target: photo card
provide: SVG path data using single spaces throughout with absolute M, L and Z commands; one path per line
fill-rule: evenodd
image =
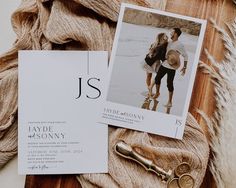
M 205 31 L 207 22 L 206 20 L 180 15 L 158 10 L 122 3 L 110 60 L 108 83 L 105 100 L 99 116 L 99 122 L 121 127 L 142 131 L 174 138 L 182 139 L 191 96 Z

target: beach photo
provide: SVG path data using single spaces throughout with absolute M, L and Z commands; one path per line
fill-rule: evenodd
M 180 126 L 184 125 L 187 113 L 200 54 L 202 43 L 204 36 L 206 21 L 198 19 L 156 10 L 127 4 L 122 5 L 113 46 L 109 67 L 109 81 L 106 98 L 105 109 L 103 114 L 103 118 L 106 123 L 132 128 L 139 130 L 146 130 L 157 133 L 159 125 L 155 126 L 155 131 L 144 122 L 160 122 L 171 125 L 175 133 L 166 133 L 164 129 L 162 134 L 171 134 L 176 136 Z M 131 120 L 125 121 L 119 113 L 124 114 L 130 114 Z M 131 119 L 134 117 L 138 117 L 141 115 L 145 117 L 149 116 L 148 120 L 143 120 Z M 116 110 L 115 117 L 107 114 Z
M 194 60 L 194 56 L 197 48 L 197 44 L 200 32 L 201 24 L 191 21 L 139 10 L 128 8 L 125 10 L 118 42 L 110 84 L 107 99 L 109 101 L 142 108 L 145 109 L 176 115 L 182 115 L 184 107 Z

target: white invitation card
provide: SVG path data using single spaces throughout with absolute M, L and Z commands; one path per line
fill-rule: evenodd
M 99 121 L 108 124 L 121 127 L 138 130 L 174 138 L 181 139 L 183 135 L 187 115 L 194 82 L 206 26 L 206 20 L 199 19 L 143 7 L 127 4 L 122 4 L 120 11 L 110 62 L 109 67 L 109 71 L 108 86 L 106 92 L 105 102 L 101 110 Z
M 19 174 L 68 174 L 91 173 L 106 173 L 108 170 L 108 154 L 107 150 L 108 130 L 107 126 L 102 126 L 97 123 L 97 117 L 102 98 L 103 98 L 107 72 L 108 52 L 99 51 L 19 51 L 19 106 L 18 117 L 19 121 L 18 132 L 18 170 Z

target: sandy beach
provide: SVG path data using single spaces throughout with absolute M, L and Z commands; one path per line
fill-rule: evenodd
M 192 73 L 192 66 L 197 45 L 198 36 L 183 33 L 179 39 L 184 45 L 187 51 L 189 59 L 186 73 L 183 77 L 180 73 L 180 70 L 183 65 L 182 62 L 180 68 L 176 72 L 174 83 L 175 89 L 173 99 L 173 105 L 170 109 L 164 106 L 168 100 L 168 93 L 166 79 L 166 75 L 162 80 L 160 91 L 160 96 L 155 100 L 146 98 L 147 90 L 146 81 L 146 72 L 142 69 L 141 64 L 145 57 L 150 46 L 155 40 L 157 34 L 163 32 L 169 34 L 169 30 L 165 29 L 148 26 L 143 26 L 125 23 L 123 23 L 117 48 L 111 79 L 109 85 L 109 89 L 107 99 L 109 101 L 117 103 L 160 112 L 174 114 L 172 115 L 182 116 L 185 101 L 189 84 L 190 76 Z M 155 93 L 155 86 L 153 90 Z

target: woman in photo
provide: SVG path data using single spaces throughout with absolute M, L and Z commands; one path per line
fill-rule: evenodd
M 147 88 L 149 88 L 152 84 L 152 74 L 157 72 L 159 67 L 160 67 L 161 62 L 165 60 L 165 56 L 168 43 L 168 36 L 164 33 L 159 33 L 156 38 L 156 41 L 150 46 L 148 54 L 146 56 L 144 61 L 142 65 L 143 68 L 146 72 L 146 80 Z

